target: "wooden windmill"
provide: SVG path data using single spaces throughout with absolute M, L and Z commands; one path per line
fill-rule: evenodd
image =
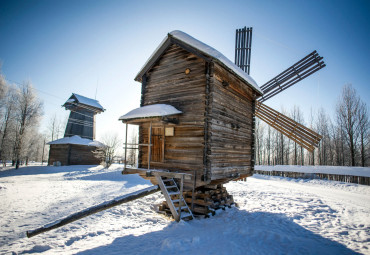
M 310 129 L 266 105 L 262 103 L 269 99 L 326 66 L 322 58 L 315 50 L 309 54 L 276 76 L 260 87 L 263 92 L 263 96 L 256 101 L 256 107 L 255 116 L 256 116 L 304 148 L 311 152 L 317 147 L 322 137 L 322 136 Z M 251 48 L 252 36 L 252 28 L 245 28 L 236 30 L 235 53 L 235 64 L 238 66 L 249 75 L 250 71 Z
M 125 150 L 139 148 L 138 166 L 124 168 L 123 174 L 139 173 L 142 177 L 150 179 L 154 184 L 158 184 L 166 198 L 165 207 L 169 208 L 175 219 L 179 220 L 181 212 L 177 213 L 177 208 L 182 208 L 186 201 L 192 203 L 191 212 L 207 214 L 211 211 L 211 204 L 229 204 L 232 200 L 222 185 L 232 180 L 253 175 L 254 167 L 254 142 L 255 116 L 260 118 L 311 152 L 321 139 L 320 135 L 267 106 L 263 102 L 325 66 L 320 56 L 315 52 L 310 54 L 271 80 L 261 87 L 249 76 L 252 29 L 237 29 L 235 64 L 215 49 L 183 32 L 175 31 L 169 33 L 146 62 L 135 78 L 141 85 L 142 94 L 140 107 L 129 112 L 119 118 L 125 125 L 131 124 L 139 126 L 139 144 L 128 144 L 126 139 Z M 222 201 L 214 201 L 210 204 L 199 198 L 209 196 L 207 189 L 214 189 L 217 194 L 223 194 Z M 190 192 L 183 198 L 183 192 Z M 172 183 L 166 186 L 166 182 Z

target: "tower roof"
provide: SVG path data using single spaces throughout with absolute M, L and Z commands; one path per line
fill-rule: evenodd
M 100 105 L 100 104 L 98 100 L 93 99 L 89 98 L 73 93 L 72 93 L 71 97 L 65 102 L 63 106 L 67 108 L 72 105 L 80 105 L 96 112 L 102 112 L 106 110 Z

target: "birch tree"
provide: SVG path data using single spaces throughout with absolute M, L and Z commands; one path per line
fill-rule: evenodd
M 33 126 L 38 125 L 39 119 L 43 113 L 43 104 L 38 98 L 32 87 L 31 82 L 24 82 L 19 91 L 19 99 L 18 104 L 16 110 L 16 117 L 17 123 L 16 136 L 14 146 L 14 159 L 16 162 L 16 168 L 19 168 L 20 158 L 21 160 L 21 154 L 24 144 L 25 135 L 28 130 Z

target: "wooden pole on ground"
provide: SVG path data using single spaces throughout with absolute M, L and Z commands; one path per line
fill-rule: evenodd
M 152 186 L 148 188 L 137 191 L 114 199 L 86 209 L 79 212 L 73 214 L 67 217 L 45 225 L 42 227 L 26 232 L 27 237 L 29 238 L 44 232 L 52 230 L 72 222 L 88 216 L 115 206 L 132 201 L 159 191 L 160 189 L 158 185 Z

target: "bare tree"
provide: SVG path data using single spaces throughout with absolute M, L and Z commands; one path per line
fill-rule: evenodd
M 49 121 L 49 125 L 48 126 L 50 134 L 50 137 L 51 141 L 54 141 L 54 139 L 56 131 L 57 122 L 57 118 L 56 114 L 54 114 Z
M 130 142 L 128 143 L 132 144 L 132 149 L 129 149 L 127 152 L 127 164 L 130 165 L 135 166 L 137 162 L 137 150 L 135 145 L 133 144 L 137 144 L 137 132 L 133 131 L 130 137 Z
M 22 149 L 26 131 L 31 127 L 37 125 L 39 121 L 39 117 L 43 114 L 43 104 L 38 98 L 31 85 L 30 82 L 24 82 L 19 91 L 19 99 L 18 106 L 16 110 L 16 115 L 17 125 L 16 136 L 14 146 L 14 158 L 16 162 L 16 168 L 20 167 L 19 166 Z
M 264 148 L 263 144 L 264 136 L 264 130 L 265 128 L 263 122 L 258 118 L 256 118 L 255 139 L 256 150 L 255 159 L 256 164 L 259 165 L 263 164 L 263 159 L 262 152 Z
M 298 165 L 299 159 L 299 153 L 301 158 L 301 160 L 300 161 L 303 166 L 304 162 L 304 156 L 303 147 L 298 145 L 295 141 L 293 145 L 294 147 L 293 160 L 293 164 L 296 165 Z M 304 125 L 303 114 L 300 108 L 300 107 L 295 105 L 293 108 L 293 110 L 291 112 L 291 118 L 297 122 L 303 125 Z M 300 153 L 299 151 L 300 149 Z
M 56 136 L 56 139 L 58 139 L 64 135 L 64 132 L 66 128 L 68 120 L 68 117 L 61 117 L 63 118 L 59 118 L 56 124 L 55 132 Z
M 266 142 L 267 158 L 267 164 L 270 165 L 271 165 L 271 147 L 272 141 L 271 143 L 272 135 L 271 127 L 272 126 L 268 125 L 267 132 Z
M 358 128 L 359 130 L 359 122 L 358 115 L 360 104 L 360 99 L 352 85 L 348 84 L 343 87 L 342 94 L 337 105 L 337 114 L 338 122 L 342 128 L 344 132 L 346 141 L 349 147 L 351 158 L 350 162 L 352 166 L 355 166 L 356 147 L 356 143 L 359 135 Z
M 7 84 L 5 77 L 2 73 L 1 70 L 1 66 L 2 66 L 0 62 L 0 109 L 2 106 L 2 101 L 4 98 L 6 94 L 8 85 Z
M 4 163 L 10 156 L 11 141 L 14 136 L 14 132 L 16 104 L 18 99 L 18 95 L 14 86 L 8 86 L 7 90 L 7 94 L 5 95 L 4 102 L 2 110 L 1 129 L 0 128 L 1 133 L 0 142 L 0 158 Z
M 114 134 L 110 135 L 106 134 L 105 136 L 104 134 L 102 141 L 105 145 L 105 146 L 98 149 L 97 148 L 97 153 L 100 153 L 101 157 L 103 157 L 103 161 L 104 167 L 109 168 L 111 164 L 112 164 L 117 152 L 118 147 L 120 143 L 120 141 L 117 134 Z
M 364 168 L 366 164 L 366 149 L 367 145 L 369 142 L 367 138 L 368 138 L 369 132 L 369 119 L 367 107 L 365 103 L 361 103 L 359 109 L 358 115 L 359 125 L 360 147 L 361 161 L 361 164 Z

